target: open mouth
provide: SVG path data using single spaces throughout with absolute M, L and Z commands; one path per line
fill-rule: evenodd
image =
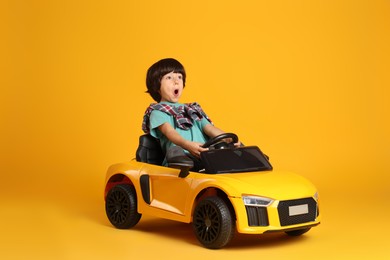
M 176 90 L 175 88 L 174 93 L 176 96 L 179 92 L 179 90 L 177 89 Z

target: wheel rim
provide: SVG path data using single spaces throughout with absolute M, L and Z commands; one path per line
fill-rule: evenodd
M 213 206 L 207 203 L 200 207 L 195 214 L 194 219 L 194 224 L 196 232 L 199 238 L 205 243 L 209 243 L 215 241 L 218 237 L 221 227 L 221 218 L 219 213 L 217 209 Z
M 116 190 L 111 193 L 111 195 L 107 197 L 107 201 L 106 204 L 108 216 L 112 222 L 116 224 L 120 224 L 125 222 L 129 213 L 130 206 L 130 202 L 125 193 L 119 190 Z

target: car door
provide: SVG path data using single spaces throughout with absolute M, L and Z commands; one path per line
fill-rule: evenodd
M 181 170 L 172 168 L 156 166 L 152 165 L 146 165 L 142 170 L 143 179 L 148 178 L 149 185 L 148 189 L 150 201 L 149 205 L 152 207 L 163 210 L 178 214 L 183 215 L 186 209 L 187 201 L 192 181 L 191 174 L 184 178 L 178 176 Z

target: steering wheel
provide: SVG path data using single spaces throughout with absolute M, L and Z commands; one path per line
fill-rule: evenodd
M 238 141 L 239 140 L 237 135 L 233 133 L 224 133 L 210 139 L 205 143 L 204 143 L 202 147 L 204 148 L 208 148 L 211 147 L 217 149 L 222 149 L 226 148 L 231 147 L 235 144 L 233 143 L 237 143 Z M 220 141 L 227 138 L 231 138 L 233 140 L 229 143 L 223 142 Z

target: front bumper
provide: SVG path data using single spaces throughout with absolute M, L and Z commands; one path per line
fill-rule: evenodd
M 311 197 L 305 198 L 281 201 L 275 201 L 267 207 L 263 207 L 245 206 L 241 198 L 230 198 L 236 213 L 236 225 L 238 233 L 255 234 L 261 234 L 267 232 L 286 231 L 308 227 L 317 226 L 320 222 L 321 217 L 320 215 L 318 201 Z

